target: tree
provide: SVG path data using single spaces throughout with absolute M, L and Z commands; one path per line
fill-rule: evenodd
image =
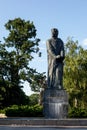
M 87 50 L 85 50 L 80 46 L 78 45 L 78 41 L 75 41 L 74 43 L 73 39 L 69 38 L 67 41 L 65 49 L 66 53 L 65 61 L 64 74 L 64 85 L 69 94 L 70 102 L 70 106 L 79 107 L 85 108 L 84 107 L 86 104 L 87 106 L 87 100 L 86 102 L 87 97 L 86 92 L 87 94 L 87 77 L 86 79 L 87 75 Z
M 0 51 L 0 63 L 1 61 L 0 68 L 0 82 L 2 82 L 2 86 L 0 83 L 1 90 L 3 87 L 3 89 L 0 94 L 2 97 L 2 91 L 4 91 L 3 94 L 3 98 L 1 98 L 5 105 L 17 104 L 21 104 L 24 103 L 24 97 L 26 98 L 21 88 L 23 87 L 23 82 L 27 80 L 31 85 L 30 85 L 31 87 L 36 85 L 37 82 L 38 87 L 39 90 L 40 86 L 40 85 L 38 81 L 35 77 L 37 76 L 40 78 L 41 78 L 45 75 L 39 73 L 34 69 L 29 67 L 30 60 L 31 62 L 34 57 L 33 58 L 33 53 L 38 53 L 39 51 L 39 43 L 40 39 L 36 38 L 36 29 L 33 23 L 34 22 L 26 21 L 20 18 L 17 18 L 13 20 L 9 20 L 5 25 L 6 29 L 10 32 L 9 33 L 7 38 L 4 37 L 4 39 L 5 43 L 1 44 L 0 45 L 1 46 Z M 34 91 L 37 87 L 32 87 L 35 88 Z
M 33 94 L 29 96 L 30 105 L 32 106 L 38 104 L 39 102 L 39 94 Z

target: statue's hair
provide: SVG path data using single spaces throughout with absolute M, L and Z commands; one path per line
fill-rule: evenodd
M 53 28 L 52 27 L 51 32 L 55 32 L 54 31 L 58 33 L 59 33 L 58 29 L 57 28 Z

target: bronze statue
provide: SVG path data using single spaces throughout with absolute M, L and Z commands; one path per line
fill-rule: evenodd
M 64 45 L 63 41 L 59 38 L 58 37 L 58 33 L 59 33 L 57 29 L 55 28 L 53 28 L 52 30 L 51 28 L 52 38 L 48 39 L 46 43 L 47 50 L 48 62 L 48 88 L 50 88 L 63 89 L 63 61 L 65 57 L 64 46 Z

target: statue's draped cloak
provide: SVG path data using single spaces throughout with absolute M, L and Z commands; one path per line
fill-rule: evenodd
M 63 76 L 63 62 L 65 55 L 64 50 L 64 46 L 63 41 L 59 38 L 55 38 L 57 39 L 50 38 L 52 39 L 47 40 L 46 45 L 47 49 L 48 61 L 48 87 L 52 88 L 56 88 L 60 89 L 60 87 L 62 88 L 63 86 L 63 82 L 62 84 L 63 80 L 62 82 Z M 59 58 L 57 58 L 58 55 L 62 56 Z

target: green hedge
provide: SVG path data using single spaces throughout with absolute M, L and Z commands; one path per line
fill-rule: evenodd
M 70 108 L 69 110 L 68 117 L 73 118 L 87 118 L 87 109 L 77 108 Z
M 0 109 L 0 113 L 3 114 L 5 114 L 6 109 Z
M 26 105 L 27 106 L 21 106 L 13 105 L 13 106 L 5 108 L 2 112 L 1 110 L 1 113 L 5 113 L 6 116 L 11 117 L 43 117 L 43 107 L 39 105 L 30 106 Z M 69 108 L 68 117 L 69 118 L 87 118 L 87 109 L 77 108 Z
M 43 115 L 43 107 L 39 105 L 31 106 L 25 105 L 27 106 L 20 106 L 14 105 L 12 106 L 7 108 L 5 112 L 6 116 L 11 117 L 42 117 Z

